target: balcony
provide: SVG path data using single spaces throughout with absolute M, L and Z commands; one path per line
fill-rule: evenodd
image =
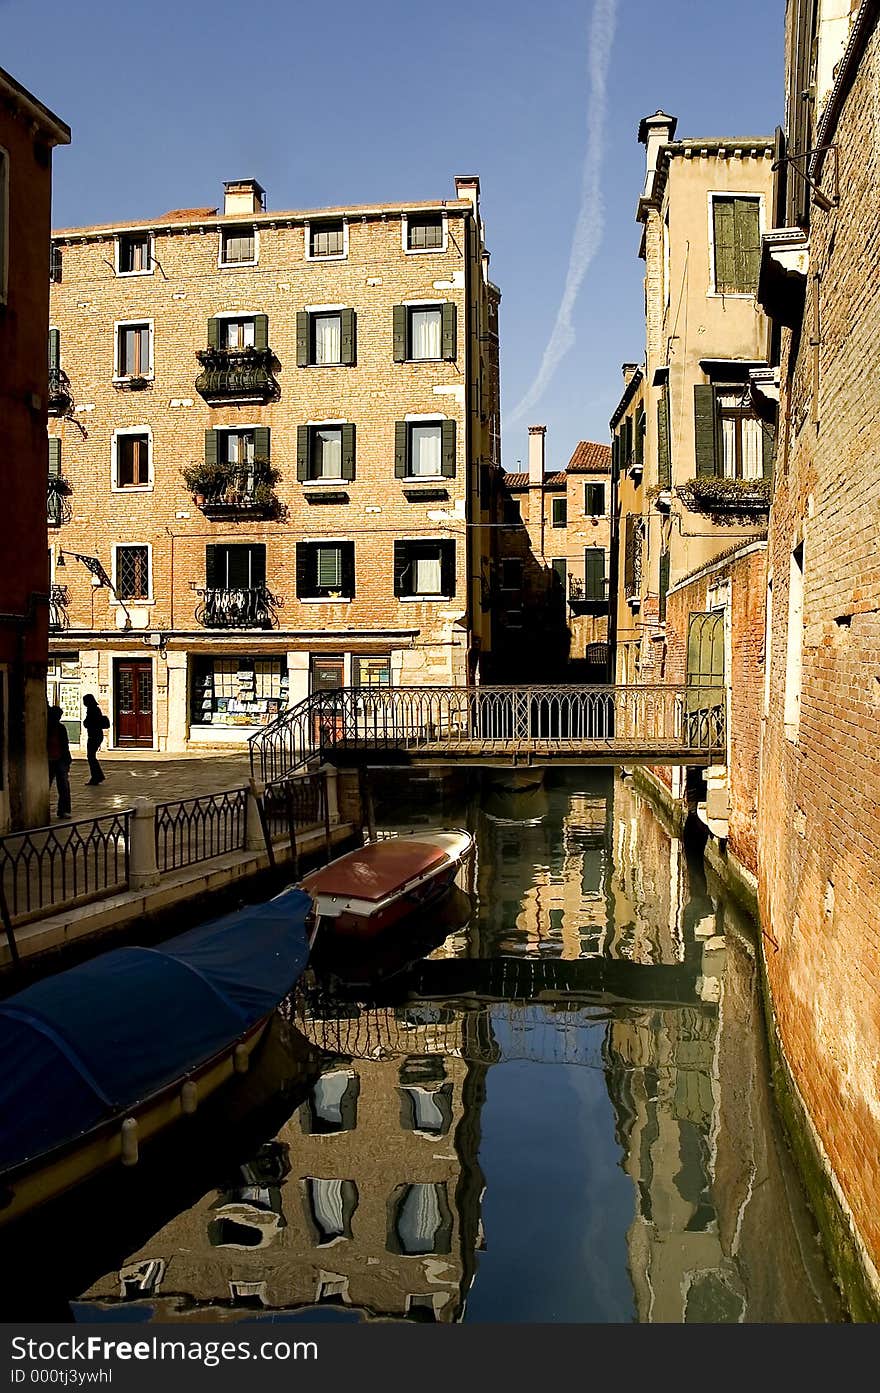
M 272 468 L 268 460 L 255 460 L 243 465 L 224 463 L 211 464 L 200 463 L 182 471 L 184 482 L 191 492 L 195 504 L 210 520 L 256 520 L 279 519 L 283 512 L 274 488 L 280 476 L 278 471 Z
M 72 515 L 72 508 L 68 500 L 72 492 L 70 482 L 61 475 L 50 475 L 47 482 L 47 526 L 52 527 L 59 527 L 65 523 L 69 522 Z
M 49 596 L 49 634 L 64 632 L 69 626 L 67 607 L 69 600 L 69 591 L 67 586 L 53 583 L 50 587 Z
M 66 372 L 58 367 L 49 367 L 48 372 L 48 416 L 60 417 L 69 414 L 73 405 L 72 391 L 70 382 Z
M 568 576 L 568 600 L 570 608 L 574 614 L 593 613 L 606 609 L 608 602 L 608 580 L 602 577 L 590 577 L 587 581 L 575 576 Z
M 266 630 L 277 626 L 278 621 L 276 611 L 283 604 L 282 600 L 272 594 L 264 584 L 239 588 L 206 588 L 197 590 L 200 600 L 195 616 L 197 621 L 207 628 L 218 629 L 257 629 Z
M 274 376 L 274 355 L 271 349 L 260 349 L 250 347 L 241 349 L 210 348 L 199 351 L 196 356 L 202 368 L 194 387 L 209 405 L 242 404 L 264 404 L 278 399 L 281 390 Z
M 696 478 L 679 486 L 676 492 L 690 510 L 707 515 L 727 523 L 746 522 L 759 518 L 766 519 L 771 505 L 771 481 L 763 478 L 754 479 L 726 478 L 710 476 Z

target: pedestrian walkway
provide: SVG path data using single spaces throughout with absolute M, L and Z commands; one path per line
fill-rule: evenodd
M 103 783 L 93 787 L 87 785 L 88 767 L 85 759 L 75 759 L 70 772 L 72 809 L 71 818 L 80 819 L 95 817 L 131 807 L 134 798 L 145 797 L 158 804 L 233 789 L 246 784 L 250 776 L 250 766 L 247 754 L 192 757 L 173 756 L 151 759 L 129 759 L 99 751 L 99 759 L 106 777 Z M 60 821 L 55 817 L 56 793 L 52 790 L 52 822 Z

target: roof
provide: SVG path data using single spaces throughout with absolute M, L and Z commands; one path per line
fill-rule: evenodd
M 4 69 L 0 68 L 0 89 L 13 109 L 18 108 L 39 126 L 54 145 L 69 144 L 71 139 L 71 128 L 51 111 L 31 93 L 20 84 Z
M 159 217 L 58 229 L 53 232 L 54 238 L 103 238 L 122 230 L 142 229 L 148 231 L 156 231 L 169 226 L 175 227 L 192 226 L 201 231 L 206 223 L 212 227 L 239 223 L 260 227 L 307 222 L 311 220 L 338 217 L 380 218 L 384 216 L 425 211 L 471 213 L 474 207 L 469 199 L 434 199 L 436 200 L 370 204 L 355 207 L 343 205 L 316 209 L 269 211 L 229 215 L 219 214 L 216 209 L 174 210 Z
M 567 467 L 568 472 L 577 473 L 591 472 L 600 473 L 611 473 L 611 449 L 609 445 L 586 441 L 580 441 L 576 446 Z
M 526 488 L 529 483 L 529 476 L 528 472 L 517 472 L 503 471 L 502 478 L 505 485 L 510 489 Z

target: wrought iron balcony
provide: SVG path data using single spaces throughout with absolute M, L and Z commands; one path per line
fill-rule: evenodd
M 196 611 L 196 620 L 207 628 L 230 629 L 270 629 L 277 626 L 277 610 L 284 602 L 271 593 L 264 584 L 241 588 L 206 588 L 196 590 L 201 599 Z
M 50 587 L 49 596 L 49 633 L 57 633 L 66 630 L 69 626 L 67 607 L 69 600 L 69 591 L 67 586 L 53 583 Z
M 272 350 L 249 347 L 242 349 L 207 348 L 196 355 L 202 369 L 195 382 L 195 388 L 208 404 L 264 404 L 280 397 L 280 390 L 274 375 L 274 356 Z
M 257 460 L 244 465 L 224 464 L 194 466 L 184 472 L 184 480 L 192 490 L 193 500 L 207 518 L 216 520 L 241 518 L 260 519 L 277 518 L 280 514 L 280 504 L 274 488 L 279 476 L 267 461 Z
M 60 475 L 50 475 L 47 481 L 47 526 L 52 527 L 59 527 L 63 524 L 70 521 L 72 514 L 72 508 L 68 500 L 72 491 L 69 481 Z
M 725 521 L 734 522 L 768 515 L 771 506 L 772 488 L 770 479 L 735 479 L 710 476 L 695 478 L 679 486 L 677 492 L 690 510 L 713 516 Z
M 578 613 L 593 610 L 607 605 L 608 595 L 608 583 L 605 577 L 591 577 L 587 580 L 574 576 L 569 576 L 568 583 L 568 596 L 569 604 L 573 612 Z
M 48 415 L 57 417 L 68 414 L 73 404 L 72 389 L 67 373 L 59 367 L 49 367 L 48 372 Z

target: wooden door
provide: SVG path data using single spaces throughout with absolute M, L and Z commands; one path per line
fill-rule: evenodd
M 148 660 L 117 660 L 115 667 L 115 738 L 117 746 L 153 747 L 153 724 L 152 719 L 153 687 L 152 662 Z
M 339 656 L 313 657 L 311 665 L 311 684 L 313 693 L 331 692 L 344 687 L 344 660 L 340 655 Z M 337 714 L 330 703 L 325 703 L 320 714 L 315 714 L 313 737 L 316 746 L 331 744 L 343 734 L 343 715 L 341 711 Z

